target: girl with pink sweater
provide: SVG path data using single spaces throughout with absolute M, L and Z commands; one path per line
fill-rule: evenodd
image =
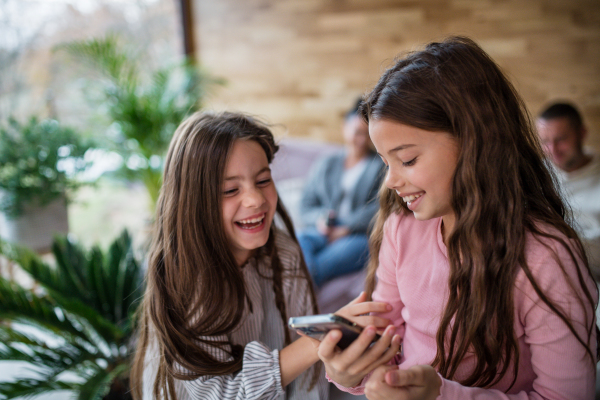
M 597 354 L 595 310 L 599 298 L 580 239 L 568 222 L 570 217 L 549 170 L 523 101 L 495 63 L 476 43 L 464 37 L 452 37 L 398 60 L 365 97 L 361 112 L 368 122 L 371 139 L 389 171 L 379 196 L 381 206 L 372 237 L 367 293 L 375 300 L 388 302 L 394 309 L 383 316 L 393 321 L 403 346 L 392 362 L 382 366 L 386 348 L 369 345 L 376 331 L 370 326 L 344 352 L 335 347 L 341 332 L 331 331 L 318 348 L 329 378 L 342 390 L 376 399 L 593 399 Z

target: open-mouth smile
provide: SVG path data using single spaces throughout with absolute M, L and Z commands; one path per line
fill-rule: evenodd
M 261 227 L 265 222 L 266 217 L 266 213 L 263 213 L 262 215 L 245 219 L 239 221 L 235 221 L 235 224 L 242 229 L 247 230 L 252 230 Z

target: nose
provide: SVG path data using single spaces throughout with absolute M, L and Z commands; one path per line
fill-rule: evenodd
M 389 167 L 385 178 L 385 184 L 389 189 L 396 190 L 400 189 L 405 183 L 405 180 L 403 176 L 395 171 L 393 168 Z
M 244 196 L 242 204 L 244 207 L 251 208 L 257 208 L 263 205 L 266 200 L 262 192 L 259 188 L 254 187 L 247 190 Z

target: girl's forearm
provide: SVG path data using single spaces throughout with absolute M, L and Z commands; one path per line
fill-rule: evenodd
M 301 337 L 281 350 L 279 354 L 279 358 L 281 375 L 281 381 L 284 388 L 303 372 L 312 366 L 316 362 L 320 360 L 317 353 L 318 349 L 315 345 L 312 339 L 305 337 Z

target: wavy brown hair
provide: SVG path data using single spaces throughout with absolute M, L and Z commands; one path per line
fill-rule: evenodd
M 141 399 L 144 359 L 150 340 L 150 326 L 158 344 L 159 359 L 158 371 L 153 388 L 154 398 L 176 399 L 173 379 L 190 380 L 206 375 L 229 375 L 242 369 L 243 346 L 227 342 L 204 341 L 201 337 L 225 335 L 233 331 L 240 323 L 245 307 L 251 308 L 241 268 L 237 265 L 229 247 L 222 221 L 222 185 L 227 158 L 236 140 L 253 140 L 262 147 L 270 164 L 278 148 L 268 127 L 251 117 L 241 114 L 225 112 L 220 114 L 196 113 L 184 121 L 175 132 L 166 158 L 162 189 L 158 200 L 153 240 L 148 263 L 146 290 L 139 314 L 139 338 L 131 375 L 132 391 L 135 399 Z M 286 346 L 291 342 L 283 290 L 283 276 L 289 277 L 280 261 L 275 244 L 275 225 L 271 224 L 269 240 L 260 250 L 261 254 L 270 257 L 273 274 L 273 288 L 285 335 Z M 219 347 L 231 354 L 231 361 L 224 362 L 214 359 L 206 350 L 206 345 Z M 278 201 L 276 211 L 293 239 L 297 242 L 291 221 L 283 205 Z M 318 313 L 314 291 L 302 256 L 301 269 L 303 276 L 294 278 L 308 280 L 313 305 L 313 313 Z
M 488 387 L 500 381 L 506 374 L 512 362 L 515 366 L 514 380 L 518 375 L 519 349 L 514 329 L 514 290 L 516 275 L 522 270 L 543 302 L 562 320 L 584 348 L 593 364 L 597 361 L 590 342 L 595 328 L 594 318 L 595 300 L 585 282 L 591 275 L 584 249 L 576 233 L 565 220 L 570 218 L 542 152 L 538 139 L 523 101 L 495 62 L 472 40 L 462 37 L 451 37 L 442 42 L 428 44 L 424 50 L 410 53 L 386 70 L 373 90 L 365 96 L 361 112 L 366 119 L 393 121 L 428 131 L 451 133 L 459 147 L 459 156 L 452 183 L 452 208 L 456 216 L 455 226 L 447 241 L 450 268 L 449 295 L 436 336 L 437 354 L 432 364 L 447 380 L 454 377 L 463 358 L 472 352 L 478 361 L 470 375 L 460 382 L 468 386 Z M 577 281 L 569 278 L 561 261 L 555 256 L 563 273 L 558 279 L 567 279 L 573 293 L 586 313 L 587 337 L 582 337 L 576 332 L 567 312 L 550 300 L 537 283 L 526 261 L 526 238 L 529 232 L 542 243 L 548 238 L 564 248 L 577 269 Z M 393 213 L 410 212 L 395 193 L 383 185 L 380 194 L 380 209 L 371 238 L 371 257 L 366 285 L 369 296 L 374 291 L 384 222 Z

